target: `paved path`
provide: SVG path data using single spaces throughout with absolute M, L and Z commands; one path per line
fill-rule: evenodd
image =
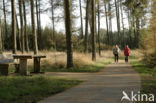
M 132 103 L 125 100 L 121 102 L 122 95 L 122 91 L 125 91 L 129 96 L 131 91 L 136 91 L 137 93 L 140 89 L 140 78 L 138 74 L 131 68 L 130 64 L 125 64 L 122 60 L 122 62 L 117 64 L 115 63 L 112 64 L 108 66 L 102 71 L 98 73 L 79 73 L 81 74 L 77 73 L 73 74 L 73 73 L 60 73 L 53 75 L 56 76 L 73 78 L 77 78 L 82 80 L 86 80 L 86 81 L 79 85 L 66 91 L 55 95 L 45 99 L 44 100 L 39 102 L 40 103 Z M 45 74 L 48 75 L 52 75 L 50 74 Z

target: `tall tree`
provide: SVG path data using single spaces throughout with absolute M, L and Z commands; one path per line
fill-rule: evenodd
M 51 5 L 52 17 L 52 21 L 53 33 L 52 31 L 53 35 L 52 33 L 52 39 L 54 43 L 54 48 L 56 51 L 56 47 L 55 34 L 55 24 L 54 11 L 54 2 L 55 1 L 51 0 Z
M 0 53 L 1 55 L 3 50 L 2 49 L 2 41 L 1 28 L 1 16 L 0 19 Z
M 18 40 L 17 43 L 18 44 L 19 42 L 19 49 L 22 50 L 21 43 L 21 38 L 20 31 L 19 27 L 17 14 L 15 12 L 16 18 L 16 26 L 17 32 L 16 30 L 18 39 L 16 40 Z
M 117 23 L 118 35 L 118 42 L 121 46 L 120 32 L 120 16 L 119 9 L 118 0 L 115 0 L 115 4 L 116 14 Z
M 31 16 L 32 26 L 33 40 L 34 44 L 33 42 L 34 51 L 34 54 L 38 54 L 38 49 L 37 36 L 35 24 L 35 20 L 34 11 L 34 0 L 30 0 L 31 10 Z
M 108 45 L 110 41 L 109 38 L 109 33 L 108 28 L 109 30 L 108 21 L 108 15 L 107 8 L 107 4 L 106 0 L 104 0 L 104 5 L 106 18 L 106 22 L 107 32 L 107 43 Z
M 40 20 L 41 22 L 40 17 L 40 0 L 36 0 L 36 10 L 37 24 L 37 28 L 38 40 L 40 43 L 41 39 L 41 24 Z M 39 44 L 39 49 L 41 49 L 40 45 Z
M 96 28 L 95 19 L 95 0 L 92 0 L 91 4 L 92 16 L 92 25 L 91 30 L 92 28 L 91 32 L 92 36 L 92 60 L 95 61 L 96 61 L 96 35 L 95 26 Z
M 150 1 L 146 0 L 137 0 L 137 2 L 133 0 L 125 0 L 124 3 L 124 4 L 126 8 L 130 13 L 128 14 L 130 14 L 131 24 L 131 31 L 134 31 L 130 33 L 133 34 L 134 34 L 134 40 L 133 47 L 139 47 L 140 35 L 140 20 L 144 17 L 145 17 L 146 14 L 148 9 L 147 8 L 148 2 Z
M 25 38 L 25 42 L 26 46 L 25 44 L 26 48 L 26 51 L 29 52 L 29 44 L 27 30 L 27 19 L 26 14 L 27 16 L 26 12 L 26 8 L 25 1 L 23 1 L 23 6 L 24 20 L 24 32 Z
M 24 53 L 25 47 L 24 43 L 25 45 L 24 41 L 24 35 L 23 22 L 23 17 L 22 6 L 22 2 L 24 1 L 20 0 L 19 0 L 18 4 L 19 2 L 19 8 L 20 20 L 20 24 L 21 30 L 20 28 L 21 38 L 21 43 L 22 51 L 21 49 L 22 53 Z
M 113 38 L 112 25 L 112 20 L 113 16 L 111 3 L 109 1 L 108 8 L 109 20 L 109 31 L 110 35 L 109 33 L 110 37 L 109 35 L 110 39 L 110 43 L 113 44 Z
M 99 52 L 99 56 L 101 56 L 101 51 L 100 38 L 100 0 L 98 0 L 98 42 Z
M 123 3 L 122 5 L 122 0 L 120 0 L 120 5 L 121 17 L 122 24 L 123 32 L 123 45 L 124 43 L 123 47 L 125 44 L 125 39 L 124 41 L 125 37 L 124 39 L 125 35 L 125 29 L 124 31 L 125 28 L 124 23 L 123 10 L 123 5 L 122 7 Z
M 130 47 L 131 47 L 132 39 L 132 35 L 131 37 L 132 31 L 132 26 L 130 14 L 130 13 L 129 9 L 127 13 L 128 15 L 127 14 L 128 18 L 127 16 L 128 20 L 129 30 L 129 39 L 126 43 L 129 44 Z M 128 42 L 128 41 L 131 42 L 130 45 Z
M 4 19 L 5 31 L 5 37 L 8 38 L 8 31 L 6 19 L 6 11 L 5 0 L 3 0 L 3 7 Z
M 86 18 L 85 23 L 86 21 L 85 28 L 85 53 L 88 53 L 88 19 L 89 5 L 89 0 L 87 0 L 86 5 Z
M 82 12 L 82 8 L 81 4 L 82 6 L 81 0 L 79 0 L 80 11 L 80 15 L 81 25 L 81 38 L 83 38 L 83 21 Z
M 71 17 L 71 1 L 69 0 L 64 0 L 64 14 L 65 18 L 64 16 L 65 20 L 65 24 L 66 36 L 66 40 L 67 54 L 67 68 L 73 67 L 73 58 L 72 43 L 72 25 L 71 20 L 72 22 Z
M 15 12 L 16 14 L 15 9 L 15 0 L 11 0 L 12 14 L 12 26 L 13 40 L 13 54 L 16 54 L 17 49 L 16 38 L 16 16 Z

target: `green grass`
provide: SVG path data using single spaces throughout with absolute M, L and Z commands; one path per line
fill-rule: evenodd
M 63 79 L 53 78 L 49 78 L 42 76 L 25 77 L 17 76 L 13 77 L 9 76 L 10 77 L 0 77 L 0 103 L 35 103 L 39 100 L 43 99 L 44 98 L 52 95 L 63 91 L 76 85 L 77 85 L 83 81 L 75 80 Z
M 82 65 L 79 66 L 75 66 L 71 68 L 69 68 L 67 69 L 62 66 L 58 66 L 53 64 L 52 65 L 46 62 L 44 62 L 44 65 L 41 65 L 41 71 L 44 72 L 97 72 L 103 69 L 105 69 L 103 68 L 114 61 L 114 58 L 107 58 L 107 59 L 101 62 L 97 62 L 93 64 L 84 65 L 80 66 Z M 9 73 L 13 73 L 15 72 L 15 68 L 13 64 L 12 66 L 9 67 Z M 33 72 L 33 68 L 32 66 L 28 66 L 30 72 Z
M 97 72 L 103 69 L 104 69 L 105 66 L 113 62 L 114 60 L 114 58 L 107 58 L 107 59 L 101 62 L 97 62 L 93 64 L 83 65 L 77 66 L 71 67 L 73 68 L 68 68 L 68 69 L 64 67 L 59 65 L 58 67 L 58 65 L 50 64 L 47 62 L 45 60 L 43 64 L 45 65 L 41 65 L 41 71 L 44 72 Z M 13 73 L 15 72 L 15 68 L 13 64 L 12 66 L 9 67 L 9 73 Z M 30 69 L 27 71 L 32 72 L 33 72 L 33 67 L 32 65 L 27 67 Z
M 156 95 L 156 69 L 152 68 L 151 68 L 147 65 L 141 61 L 140 61 L 137 59 L 133 59 L 133 61 L 131 63 L 132 65 L 138 73 L 140 73 L 141 78 L 142 82 L 142 88 L 141 92 L 146 93 L 151 93 Z M 156 101 L 156 96 L 155 99 Z
M 68 69 L 64 68 L 59 67 L 61 68 L 59 68 L 51 65 L 47 66 L 48 65 L 42 66 L 41 71 L 46 72 L 97 72 L 101 70 L 102 68 L 103 70 L 105 66 L 111 63 L 112 63 L 113 59 L 111 58 L 107 60 L 102 62 L 99 62 L 95 64 L 86 65 L 78 67 L 75 67 L 77 66 Z
M 156 69 L 152 68 L 151 68 L 147 65 L 144 63 L 140 61 L 135 61 L 131 62 L 131 63 L 133 67 L 134 67 L 136 71 L 140 73 L 141 75 L 145 76 L 149 76 L 156 77 Z

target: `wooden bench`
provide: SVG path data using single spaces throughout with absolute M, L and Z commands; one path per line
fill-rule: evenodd
M 32 59 L 32 55 L 22 55 L 24 54 L 20 55 L 14 54 L 16 55 L 13 55 L 14 60 L 15 59 L 19 59 L 19 73 L 22 75 L 28 75 L 28 70 L 27 61 L 28 59 Z
M 40 70 L 40 62 L 41 58 L 46 58 L 46 56 L 44 55 L 35 55 L 33 56 L 34 60 L 34 72 L 32 73 L 41 73 Z
M 11 54 L 8 54 L 4 55 L 0 54 L 0 75 L 8 75 L 8 71 L 10 63 L 11 64 L 15 64 L 15 67 L 18 68 L 18 63 L 16 63 Z

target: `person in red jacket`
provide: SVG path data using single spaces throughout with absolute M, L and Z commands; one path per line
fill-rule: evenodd
M 127 45 L 124 50 L 125 60 L 125 62 L 128 62 L 128 58 L 130 55 L 130 48 L 127 46 L 129 45 Z

